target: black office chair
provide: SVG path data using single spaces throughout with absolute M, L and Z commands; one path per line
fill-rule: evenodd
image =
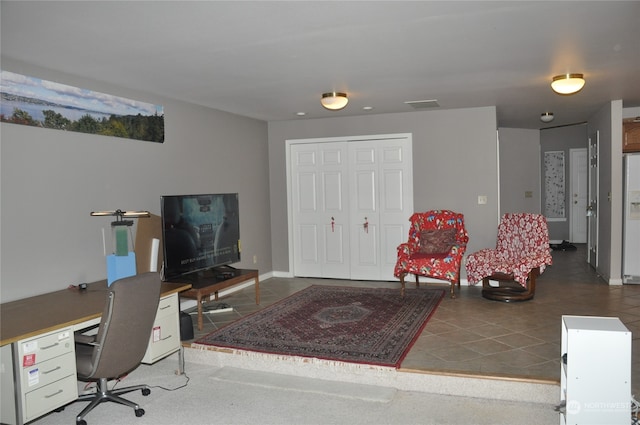
M 106 401 L 112 401 L 132 407 L 139 418 L 146 412 L 135 403 L 120 397 L 120 395 L 140 389 L 145 396 L 151 392 L 147 385 L 139 385 L 108 390 L 108 380 L 119 378 L 139 366 L 145 354 L 159 304 L 161 280 L 157 273 L 145 273 L 115 281 L 108 288 L 106 303 L 96 335 L 76 334 L 76 362 L 78 379 L 84 381 L 96 381 L 96 392 L 80 395 L 76 401 L 90 401 L 89 405 L 85 407 L 75 420 L 78 425 L 86 425 L 85 415 L 99 404 Z

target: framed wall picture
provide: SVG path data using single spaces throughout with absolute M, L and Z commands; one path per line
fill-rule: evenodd
M 10 123 L 60 130 L 134 139 L 160 143 L 164 143 L 164 113 L 163 106 L 98 92 L 0 70 L 1 81 L 0 90 L 1 98 L 0 121 Z
M 566 201 L 565 184 L 565 155 L 564 151 L 549 151 L 544 153 L 544 192 L 545 196 L 544 209 L 544 214 L 547 219 L 566 219 L 565 205 Z

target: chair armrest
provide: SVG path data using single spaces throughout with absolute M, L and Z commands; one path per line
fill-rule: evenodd
M 403 255 L 407 256 L 411 255 L 411 252 L 410 247 L 408 243 L 401 243 L 397 248 L 398 255 Z

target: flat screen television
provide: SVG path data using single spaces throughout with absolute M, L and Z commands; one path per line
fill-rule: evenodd
M 161 197 L 161 206 L 164 262 L 163 279 L 168 280 L 240 261 L 239 205 L 237 193 L 224 193 L 222 194 L 176 195 Z

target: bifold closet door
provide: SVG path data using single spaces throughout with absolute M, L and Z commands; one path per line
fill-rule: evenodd
M 346 142 L 329 142 L 328 143 L 298 144 L 291 146 L 292 202 L 293 207 L 294 271 L 296 276 L 335 278 L 349 278 L 350 271 L 348 222 L 349 218 L 347 197 L 348 157 Z
M 397 246 L 405 241 L 409 227 L 408 218 L 413 212 L 411 148 L 408 138 L 350 142 L 348 150 L 350 167 L 349 171 L 350 215 L 350 241 L 351 259 L 350 278 L 361 280 L 394 280 L 393 270 L 397 257 Z
M 406 137 L 372 140 L 352 140 L 291 144 L 290 149 L 290 161 L 292 209 L 293 263 L 295 276 L 367 280 L 397 280 L 392 276 L 397 255 L 396 247 L 406 240 L 409 227 L 409 218 L 413 212 L 411 139 Z

